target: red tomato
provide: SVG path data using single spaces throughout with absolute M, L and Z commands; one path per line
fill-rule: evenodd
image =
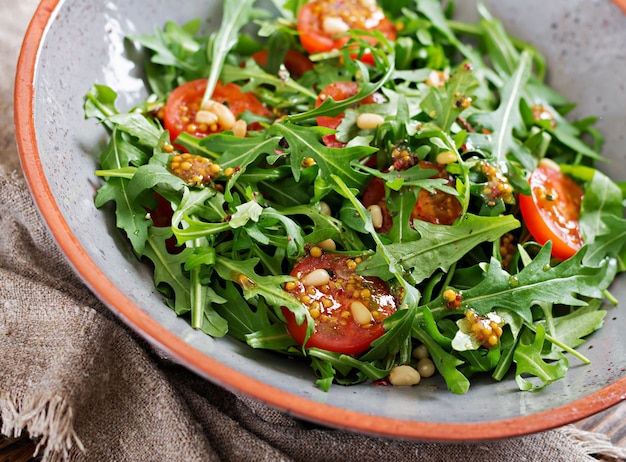
M 583 243 L 579 227 L 579 214 L 584 191 L 575 181 L 557 169 L 540 167 L 533 171 L 529 179 L 531 190 L 531 196 L 519 195 L 519 201 L 520 209 L 526 226 L 536 241 L 542 245 L 548 241 L 552 241 L 552 255 L 559 259 L 564 260 L 574 255 Z
M 184 84 L 174 89 L 168 98 L 165 108 L 164 117 L 164 126 L 170 133 L 170 139 L 173 141 L 184 131 L 198 137 L 203 137 L 220 130 L 218 126 L 214 131 L 205 124 L 195 123 L 195 117 L 200 107 L 207 83 L 207 79 L 198 79 Z M 271 116 L 271 112 L 250 92 L 241 92 L 241 88 L 232 82 L 222 86 L 219 82 L 213 93 L 212 100 L 227 105 L 236 117 L 247 110 L 258 115 L 267 117 Z
M 356 82 L 350 81 L 334 82 L 326 86 L 319 94 L 316 101 L 316 107 L 320 106 L 329 96 L 336 101 L 341 101 L 350 98 L 358 93 L 358 86 Z M 336 129 L 342 121 L 344 114 L 342 113 L 335 117 L 323 116 L 317 117 L 316 121 L 319 126 Z M 385 98 L 379 93 L 374 93 L 361 100 L 360 104 L 368 104 L 385 103 Z M 344 147 L 345 143 L 337 140 L 335 134 L 323 136 L 324 143 L 330 147 Z
M 150 216 L 155 227 L 171 227 L 173 212 L 170 202 L 155 192 L 153 193 L 157 200 L 157 206 L 153 209 L 146 209 Z M 168 252 L 172 254 L 180 253 L 186 247 L 177 245 L 177 241 L 175 236 L 172 236 L 165 241 Z
M 455 196 L 439 190 L 435 190 L 431 193 L 423 189 L 419 192 L 417 201 L 411 214 L 411 220 L 417 219 L 435 224 L 448 225 L 452 225 L 462 213 L 462 206 Z M 425 169 L 434 169 L 440 172 L 431 178 L 443 178 L 447 180 L 447 186 L 454 187 L 455 183 L 454 177 L 445 170 L 445 166 L 425 161 L 419 161 L 420 166 Z
M 308 256 L 295 266 L 291 273 L 298 281 L 286 284 L 285 289 L 303 303 L 315 321 L 315 331 L 308 339 L 305 347 L 314 347 L 330 351 L 357 355 L 367 350 L 372 342 L 384 333 L 383 320 L 396 311 L 396 301 L 385 282 L 375 277 L 363 277 L 355 273 L 356 260 L 346 256 L 326 253 L 319 257 Z M 298 325 L 293 314 L 288 309 L 283 308 L 289 332 L 299 344 L 303 345 L 307 328 L 306 323 Z M 328 281 L 307 281 L 307 276 L 319 269 L 328 275 Z
M 312 61 L 309 58 L 295 50 L 289 49 L 286 54 L 284 60 L 284 64 L 287 69 L 295 78 L 299 78 L 306 72 L 314 69 Z M 261 67 L 265 67 L 267 60 L 268 50 L 262 50 L 252 55 L 252 57 Z
M 397 35 L 395 27 L 385 16 L 382 10 L 377 5 L 368 6 L 361 0 L 314 0 L 302 5 L 297 18 L 297 27 L 302 45 L 309 53 L 326 52 L 341 48 L 350 39 L 346 37 L 336 38 L 335 36 L 350 29 L 357 30 L 371 31 L 378 30 L 389 40 L 394 41 Z M 372 44 L 376 43 L 375 37 L 362 37 Z
M 462 207 L 456 196 L 437 190 L 431 193 L 423 189 L 418 194 L 417 200 L 410 217 L 411 221 L 417 219 L 435 224 L 452 225 L 462 212 Z M 386 203 L 384 183 L 382 179 L 376 177 L 368 184 L 361 197 L 361 201 L 366 208 L 372 205 L 378 205 L 381 209 L 383 217 L 383 225 L 376 231 L 380 233 L 387 233 L 393 225 L 393 220 Z M 436 170 L 440 172 L 431 178 L 446 178 L 449 186 L 454 187 L 454 178 L 447 173 L 444 166 L 425 161 L 419 161 L 420 168 Z

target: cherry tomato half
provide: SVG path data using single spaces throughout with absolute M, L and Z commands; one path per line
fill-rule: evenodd
M 417 219 L 435 224 L 448 225 L 452 225 L 462 213 L 462 207 L 458 199 L 454 196 L 448 193 L 438 190 L 430 192 L 422 188 L 418 194 L 418 198 L 411 214 L 411 220 Z M 455 182 L 454 177 L 445 170 L 445 166 L 425 161 L 419 161 L 421 168 L 437 170 L 439 173 L 430 178 L 442 178 L 447 180 L 447 186 L 455 188 Z
M 395 27 L 385 16 L 382 10 L 373 2 L 366 2 L 362 0 L 313 0 L 303 5 L 298 13 L 297 22 L 297 27 L 302 45 L 310 54 L 330 51 L 341 48 L 348 41 L 347 37 L 334 37 L 337 35 L 351 29 L 369 31 L 378 30 L 389 40 L 394 41 L 397 35 Z M 363 38 L 372 44 L 376 44 L 376 38 L 367 36 Z
M 181 85 L 172 91 L 166 103 L 164 115 L 164 127 L 169 131 L 172 142 L 184 131 L 199 138 L 221 130 L 217 127 L 215 131 L 205 124 L 195 123 L 195 117 L 200 107 L 207 83 L 207 79 L 198 79 Z M 232 82 L 225 85 L 218 83 L 213 93 L 212 100 L 227 105 L 236 117 L 247 110 L 255 114 L 266 117 L 271 116 L 271 112 L 250 92 L 242 92 L 240 87 Z
M 519 201 L 520 209 L 526 226 L 536 241 L 542 245 L 548 241 L 552 241 L 552 255 L 560 260 L 564 260 L 574 255 L 583 243 L 579 226 L 579 214 L 584 191 L 573 179 L 554 168 L 540 167 L 533 171 L 529 179 L 531 190 L 531 195 L 519 195 Z
M 349 98 L 357 94 L 359 89 L 357 83 L 352 81 L 341 81 L 334 82 L 326 86 L 318 95 L 316 102 L 316 107 L 320 106 L 329 96 L 335 101 L 341 101 Z M 342 113 L 335 117 L 325 116 L 320 116 L 315 119 L 319 126 L 336 129 L 339 125 L 346 114 Z M 361 100 L 360 104 L 370 104 L 383 103 L 387 100 L 379 93 L 374 93 Z M 335 134 L 323 136 L 323 140 L 326 145 L 330 147 L 344 147 L 345 143 L 337 140 Z
M 323 254 L 319 257 L 309 256 L 298 263 L 290 274 L 299 280 L 285 285 L 285 289 L 303 303 L 315 321 L 315 331 L 308 339 L 305 347 L 315 347 L 330 351 L 357 355 L 367 350 L 372 342 L 384 333 L 383 320 L 396 311 L 396 301 L 385 282 L 375 277 L 362 277 L 355 272 L 357 262 L 353 258 L 335 254 Z M 288 309 L 282 308 L 289 332 L 301 346 L 304 342 L 307 328 L 306 323 L 298 325 L 293 314 Z M 321 271 L 322 279 L 315 277 L 316 281 L 307 280 L 307 275 L 312 275 L 315 271 L 318 277 Z M 324 281 L 324 272 L 328 277 Z
M 410 217 L 411 221 L 417 219 L 435 224 L 452 225 L 462 213 L 462 206 L 456 197 L 443 191 L 436 190 L 432 192 L 423 189 L 419 191 L 417 200 Z M 384 181 L 378 177 L 374 177 L 362 194 L 361 201 L 366 208 L 376 204 L 381 208 L 383 223 L 381 227 L 377 228 L 378 232 L 383 234 L 389 231 L 393 225 L 393 219 L 386 203 Z M 443 178 L 447 180 L 447 186 L 455 187 L 454 177 L 446 171 L 445 166 L 426 161 L 420 161 L 419 166 L 424 169 L 433 169 L 439 172 L 431 178 Z

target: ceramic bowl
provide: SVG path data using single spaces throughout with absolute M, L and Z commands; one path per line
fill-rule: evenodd
M 194 330 L 168 308 L 153 287 L 150 270 L 136 260 L 123 236 L 115 228 L 112 215 L 95 209 L 92 201 L 99 181 L 92 173 L 106 133 L 94 121 L 83 119 L 83 97 L 93 83 L 107 84 L 119 93 L 119 103 L 127 108 L 146 96 L 139 69 L 124 37 L 130 34 L 149 33 L 169 20 L 181 23 L 192 18 L 210 18 L 205 25 L 207 31 L 216 28 L 220 1 L 178 0 L 174 9 L 170 0 L 110 0 L 102 3 L 89 0 L 42 0 L 28 30 L 20 57 L 15 96 L 17 135 L 23 170 L 37 205 L 62 251 L 88 286 L 122 320 L 177 361 L 211 381 L 309 421 L 368 434 L 428 440 L 482 440 L 528 434 L 571 423 L 626 399 L 626 306 L 609 307 L 604 329 L 593 335 L 582 348 L 591 361 L 589 367 L 572 359 L 567 377 L 538 392 L 520 392 L 511 378 L 496 384 L 475 379 L 467 395 L 452 395 L 438 379 L 431 379 L 416 387 L 334 386 L 327 393 L 316 388 L 310 367 L 264 351 L 256 351 L 229 338 L 216 340 Z M 537 45 L 547 56 L 552 86 L 579 104 L 575 113 L 599 115 L 598 127 L 606 136 L 604 155 L 613 161 L 604 167 L 615 180 L 626 181 L 625 144 L 626 124 L 626 88 L 622 77 L 626 68 L 626 7 L 607 0 L 524 0 L 487 0 L 486 5 L 515 34 Z M 457 2 L 459 18 L 476 19 L 474 0 Z M 619 278 L 611 290 L 626 305 L 626 279 Z

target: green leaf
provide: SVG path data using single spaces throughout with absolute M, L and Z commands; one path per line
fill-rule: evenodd
M 147 119 L 144 115 L 137 113 L 126 113 L 110 116 L 108 120 L 112 123 L 116 125 L 118 129 L 136 138 L 139 144 L 146 147 L 153 148 L 158 145 L 162 131 L 153 123 Z
M 250 341 L 250 335 L 269 327 L 270 323 L 266 306 L 261 302 L 255 307 L 248 304 L 241 294 L 236 285 L 230 281 L 226 281 L 224 285 L 215 283 L 213 287 L 217 295 L 223 298 L 227 302 L 215 307 L 216 311 L 228 322 L 229 330 L 229 335 L 241 341 Z M 279 326 L 284 330 L 284 325 Z M 291 344 L 294 343 L 292 338 Z
M 310 89 L 299 84 L 295 79 L 289 78 L 285 80 L 266 72 L 257 64 L 253 61 L 248 61 L 244 67 L 229 65 L 224 65 L 222 73 L 223 82 L 243 81 L 247 83 L 242 89 L 242 91 L 251 91 L 258 86 L 267 85 L 272 86 L 279 95 L 286 92 L 291 92 L 308 97 L 314 101 L 317 97 L 317 93 Z
M 186 24 L 182 27 L 171 21 L 166 22 L 163 30 L 155 27 L 154 34 L 133 35 L 128 37 L 145 48 L 150 49 L 153 53 L 150 59 L 153 63 L 165 66 L 173 66 L 186 71 L 195 70 L 189 63 L 188 56 L 198 51 L 199 46 L 194 37 L 198 30 L 201 24 L 201 20 L 197 19 Z
M 175 191 L 180 191 L 186 186 L 183 180 L 169 172 L 164 166 L 156 164 L 147 164 L 139 167 L 128 185 L 128 195 L 132 201 L 145 191 L 150 190 L 158 185 L 168 187 Z
M 133 144 L 126 140 L 122 133 L 117 127 L 113 126 L 111 137 L 106 147 L 102 152 L 99 159 L 101 169 L 107 170 L 120 169 L 130 165 L 140 165 L 146 162 L 148 157 L 144 151 Z
M 298 123 L 313 119 L 320 116 L 329 116 L 334 117 L 363 100 L 363 99 L 379 90 L 391 77 L 395 70 L 392 59 L 389 59 L 389 64 L 386 68 L 386 73 L 375 82 L 370 82 L 369 77 L 369 71 L 367 66 L 358 60 L 356 63 L 361 79 L 359 86 L 359 91 L 353 96 L 336 102 L 332 97 L 326 98 L 322 104 L 312 109 L 302 113 L 289 115 L 285 118 L 288 123 Z
M 148 230 L 151 224 L 151 220 L 146 217 L 146 210 L 142 205 L 130 199 L 128 188 L 128 180 L 121 178 L 109 178 L 101 188 L 97 192 L 95 199 L 95 206 L 99 208 L 109 201 L 115 202 L 116 226 L 124 231 L 130 241 L 134 251 L 138 254 L 142 254 L 148 237 Z
M 491 153 L 495 161 L 499 164 L 505 163 L 507 154 L 516 147 L 513 135 L 514 129 L 523 129 L 523 123 L 519 108 L 525 85 L 530 75 L 530 67 L 531 61 L 530 56 L 526 51 L 521 55 L 518 68 L 502 89 L 501 100 L 499 105 L 495 112 L 487 113 L 482 113 L 475 115 L 473 119 L 492 132 L 491 136 L 493 144 Z
M 568 361 L 566 357 L 562 355 L 558 361 L 551 363 L 544 361 L 542 357 L 542 351 L 545 338 L 545 330 L 542 325 L 538 325 L 536 333 L 532 340 L 530 331 L 526 330 L 520 339 L 514 353 L 514 360 L 516 364 L 515 380 L 521 390 L 538 390 L 565 376 L 568 368 Z M 526 376 L 536 377 L 540 380 L 540 384 L 535 384 L 526 378 Z
M 223 2 L 223 14 L 220 23 L 220 27 L 216 34 L 211 37 L 211 46 L 209 50 L 209 59 L 211 63 L 211 67 L 205 92 L 200 106 L 204 107 L 211 98 L 222 71 L 223 66 L 227 56 L 231 49 L 236 45 L 241 28 L 249 22 L 253 11 L 252 7 L 256 0 L 240 0 L 238 1 L 227 1 Z
M 572 348 L 576 348 L 584 343 L 584 338 L 602 327 L 607 312 L 599 309 L 601 305 L 600 300 L 588 306 L 579 308 L 566 315 L 555 317 L 553 321 L 554 332 L 550 335 L 560 342 Z
M 549 241 L 531 262 L 519 273 L 512 275 L 503 270 L 499 262 L 492 257 L 482 283 L 462 292 L 462 305 L 473 309 L 480 315 L 484 315 L 497 307 L 506 308 L 518 314 L 528 323 L 532 323 L 531 307 L 536 303 L 543 302 L 576 306 L 584 306 L 588 304 L 580 297 L 603 298 L 602 291 L 607 272 L 613 270 L 607 262 L 595 267 L 581 265 L 585 250 L 580 251 L 572 257 L 556 266 L 550 266 L 551 243 Z M 429 305 L 433 312 L 446 313 L 440 297 Z
M 378 380 L 387 376 L 391 368 L 386 368 L 382 369 L 376 366 L 371 362 L 354 358 L 355 357 L 344 354 L 332 352 L 315 348 L 311 348 L 306 350 L 307 355 L 324 361 L 332 365 L 334 369 L 344 372 L 345 376 L 350 369 L 355 369 L 363 373 L 365 377 L 369 378 L 371 380 Z M 358 380 L 356 381 L 351 381 L 350 383 L 357 383 L 363 380 Z
M 414 225 L 421 238 L 413 242 L 387 245 L 386 249 L 406 271 L 410 272 L 412 279 L 418 283 L 430 276 L 438 269 L 445 271 L 454 263 L 479 244 L 483 242 L 492 242 L 498 239 L 504 234 L 520 226 L 519 222 L 511 215 L 496 217 L 481 217 L 473 215 L 466 215 L 460 222 L 452 226 L 436 225 L 419 220 L 414 220 Z M 391 277 L 388 267 L 379 254 L 363 261 L 357 269 L 360 274 L 380 277 L 387 280 Z
M 244 226 L 251 220 L 257 223 L 263 211 L 263 209 L 257 202 L 251 201 L 242 204 L 236 207 L 236 212 L 232 214 L 231 218 L 229 223 L 232 228 L 236 228 Z
M 95 118 L 106 124 L 107 119 L 111 116 L 120 113 L 115 106 L 116 99 L 118 95 L 114 90 L 109 87 L 104 85 L 94 84 L 85 96 L 84 110 L 86 118 Z
M 300 177 L 303 163 L 306 157 L 312 157 L 319 168 L 318 177 L 316 181 L 323 190 L 329 191 L 332 183 L 332 176 L 335 175 L 342 179 L 349 187 L 362 188 L 367 180 L 368 176 L 353 169 L 349 163 L 353 160 L 363 158 L 375 152 L 377 148 L 365 147 L 337 148 L 329 148 L 321 142 L 322 135 L 329 133 L 329 129 L 318 127 L 303 127 L 287 122 L 273 124 L 270 128 L 270 132 L 285 138 L 289 146 L 285 151 L 290 154 L 291 167 L 293 175 L 297 181 Z
M 256 296 L 262 296 L 268 304 L 279 311 L 283 306 L 293 311 L 297 321 L 300 324 L 306 320 L 309 321 L 309 326 L 315 325 L 308 312 L 300 302 L 283 289 L 283 284 L 294 279 L 289 275 L 271 276 L 261 276 L 256 273 L 255 267 L 258 262 L 256 258 L 245 261 L 235 261 L 218 255 L 216 262 L 215 269 L 222 279 L 234 281 L 239 283 L 243 281 L 241 285 L 244 297 L 248 300 Z
M 166 285 L 173 291 L 174 311 L 179 315 L 189 312 L 191 309 L 190 280 L 183 270 L 185 263 L 194 249 L 188 248 L 177 254 L 170 254 L 167 250 L 165 241 L 172 236 L 172 232 L 170 228 L 151 227 L 148 240 L 144 250 L 140 255 L 151 260 L 154 266 L 154 281 L 156 286 Z
M 592 242 L 598 236 L 605 234 L 613 230 L 606 224 L 606 217 L 614 217 L 623 218 L 623 213 L 622 196 L 620 188 L 602 172 L 588 167 L 579 166 L 575 167 L 570 167 L 563 165 L 563 172 L 576 176 L 581 174 L 581 170 L 585 170 L 586 176 L 591 176 L 591 180 L 586 184 L 581 209 L 579 222 L 584 242 Z
M 449 353 L 436 342 L 415 322 L 412 329 L 412 335 L 423 343 L 427 348 L 437 370 L 443 377 L 449 390 L 455 394 L 465 394 L 469 389 L 470 383 L 467 377 L 457 368 L 465 363 L 455 356 Z
M 260 349 L 264 349 L 278 351 L 282 351 L 292 350 L 297 344 L 286 328 L 285 324 L 281 323 L 276 323 L 260 329 L 251 333 L 245 335 L 245 340 L 247 344 L 253 348 Z M 295 353 L 290 351 L 290 355 Z
M 478 86 L 478 82 L 473 74 L 471 66 L 462 63 L 451 76 L 450 80 L 446 83 L 444 88 L 431 87 L 429 92 L 422 102 L 421 107 L 425 114 L 432 118 L 434 123 L 439 126 L 442 130 L 448 132 L 457 118 L 465 109 L 465 101 L 471 101 L 473 90 Z

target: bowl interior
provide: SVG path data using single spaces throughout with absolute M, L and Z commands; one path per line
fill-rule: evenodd
M 107 84 L 119 93 L 118 105 L 124 110 L 146 96 L 136 50 L 123 38 L 130 34 L 149 33 L 169 20 L 181 23 L 197 17 L 206 19 L 205 30 L 214 28 L 221 15 L 217 1 L 178 0 L 174 9 L 167 0 L 93 2 L 86 0 L 44 0 L 43 4 L 54 8 L 50 14 L 38 9 L 42 24 L 31 26 L 25 42 L 38 48 L 28 68 L 27 61 L 20 66 L 22 95 L 32 91 L 32 105 L 18 101 L 18 126 L 22 120 L 20 151 L 23 167 L 39 207 L 59 244 L 83 279 L 106 304 L 132 327 L 187 366 L 221 385 L 250 395 L 305 418 L 337 427 L 372 433 L 441 440 L 481 439 L 523 434 L 572 422 L 617 402 L 626 395 L 626 342 L 622 341 L 626 323 L 623 307 L 609 307 L 604 328 L 589 339 L 582 352 L 593 361 L 588 367 L 572 359 L 567 377 L 538 392 L 521 393 L 510 377 L 498 384 L 486 379 L 474 379 L 469 393 L 459 397 L 447 391 L 443 382 L 432 377 L 417 387 L 333 386 L 328 393 L 318 390 L 308 364 L 252 349 L 229 338 L 216 340 L 194 330 L 168 308 L 154 289 L 150 270 L 136 260 L 124 238 L 114 226 L 113 214 L 95 210 L 93 200 L 99 181 L 93 174 L 105 135 L 103 128 L 83 117 L 83 97 L 93 83 Z M 599 115 L 598 127 L 606 136 L 604 155 L 612 161 L 603 168 L 616 180 L 626 180 L 624 141 L 626 122 L 626 90 L 621 77 L 626 66 L 626 16 L 610 1 L 569 0 L 545 2 L 541 0 L 493 0 L 484 2 L 496 17 L 501 18 L 510 31 L 538 46 L 548 59 L 551 83 L 562 93 L 579 104 L 573 115 Z M 458 2 L 458 18 L 476 19 L 475 1 Z M 619 278 L 612 290 L 618 299 L 626 300 L 626 280 Z M 26 79 L 32 78 L 31 90 Z

